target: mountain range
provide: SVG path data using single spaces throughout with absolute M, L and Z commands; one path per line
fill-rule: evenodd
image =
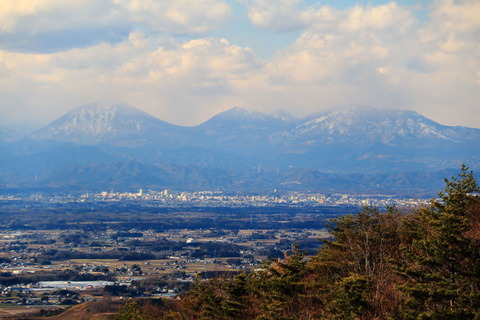
M 155 188 L 250 190 L 291 189 L 328 191 L 391 192 L 428 192 L 436 188 L 442 181 L 438 174 L 445 174 L 465 163 L 473 169 L 480 169 L 480 129 L 445 126 L 428 119 L 413 111 L 381 109 L 366 107 L 329 109 L 298 119 L 284 111 L 268 114 L 236 107 L 218 114 L 200 125 L 189 127 L 170 124 L 121 102 L 101 101 L 78 107 L 44 127 L 20 139 L 13 139 L 5 130 L 0 130 L 0 189 L 52 189 L 75 190 Z M 424 180 L 430 176 L 432 180 L 430 184 Z

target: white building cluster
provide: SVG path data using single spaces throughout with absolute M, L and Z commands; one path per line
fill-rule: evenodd
M 270 193 L 261 194 L 241 193 L 227 193 L 220 191 L 192 191 L 152 190 L 144 192 L 141 188 L 138 192 L 121 192 L 105 191 L 93 194 L 84 194 L 80 196 L 81 201 L 145 201 L 160 206 L 193 206 L 224 207 L 239 207 L 252 206 L 256 207 L 279 206 L 304 207 L 329 206 L 369 206 L 384 207 L 388 206 L 407 207 L 420 207 L 428 202 L 424 199 L 420 199 L 408 198 L 390 195 L 361 195 L 343 194 L 337 193 L 329 194 L 305 192 L 287 192 L 281 193 L 274 191 Z

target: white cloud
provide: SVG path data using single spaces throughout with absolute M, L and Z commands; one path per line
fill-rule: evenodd
M 351 8 L 344 10 L 337 10 L 327 6 L 305 6 L 302 0 L 252 0 L 243 2 L 247 5 L 249 19 L 255 26 L 278 32 L 307 29 L 313 26 L 317 29 L 337 31 L 343 29 L 350 31 L 356 31 L 370 29 L 401 28 L 406 26 L 406 19 L 410 24 L 412 20 L 411 12 L 406 9 L 403 9 L 394 2 L 375 7 L 357 5 Z
M 205 114 L 213 115 L 216 110 L 207 110 L 213 106 L 223 108 L 229 103 L 225 97 L 233 93 L 232 81 L 243 77 L 254 69 L 261 67 L 261 62 L 252 50 L 234 45 L 223 39 L 200 39 L 184 42 L 176 42 L 171 39 L 164 46 L 159 44 L 163 39 L 156 37 L 147 37 L 140 33 L 135 33 L 123 42 L 115 44 L 104 43 L 86 48 L 78 48 L 67 51 L 50 54 L 18 53 L 0 52 L 0 81 L 5 86 L 0 86 L 0 96 L 13 98 L 0 101 L 0 108 L 5 111 L 3 120 L 11 120 L 21 114 L 28 114 L 39 123 L 45 123 L 61 115 L 77 105 L 93 100 L 112 98 L 126 101 L 143 108 L 151 113 L 177 123 L 190 124 L 205 119 Z M 8 110 L 15 98 L 23 110 Z M 44 111 L 45 101 L 49 101 L 48 106 L 49 112 Z M 222 103 L 212 102 L 212 99 L 221 99 Z M 196 108 L 195 113 L 187 108 Z M 183 109 L 187 115 L 179 113 Z
M 181 0 L 171 1 L 165 0 L 161 1 L 147 0 L 114 0 L 114 2 L 126 8 L 131 16 L 132 20 L 138 23 L 144 23 L 155 30 L 176 33 L 185 33 L 189 34 L 194 33 L 203 33 L 228 21 L 232 16 L 232 11 L 230 7 L 223 2 L 216 0 L 197 0 L 193 1 L 187 0 Z
M 440 32 L 445 31 L 468 32 L 466 33 L 477 32 L 480 30 L 480 18 L 479 14 L 480 10 L 480 2 L 476 1 L 462 0 L 464 1 L 444 0 L 435 0 L 431 14 L 431 23 L 438 26 L 437 31 Z
M 404 7 L 393 2 L 380 6 L 357 6 L 343 10 L 338 10 L 328 7 L 300 9 L 297 1 L 288 1 L 293 7 L 294 15 L 304 21 L 304 29 L 297 41 L 268 63 L 268 69 L 264 71 L 264 91 L 277 92 L 267 102 L 273 106 L 289 100 L 287 96 L 297 96 L 294 103 L 304 111 L 314 111 L 323 106 L 350 104 L 367 104 L 379 107 L 390 107 L 414 109 L 438 121 L 449 124 L 469 124 L 480 128 L 480 116 L 476 111 L 480 95 L 479 78 L 480 62 L 479 58 L 480 48 L 480 2 L 470 1 L 447 1 L 435 1 L 430 7 L 425 21 L 418 20 L 414 14 L 414 7 Z M 283 12 L 278 12 L 274 3 L 265 1 L 251 3 L 250 12 L 260 7 L 270 15 L 265 14 L 255 23 L 272 30 L 278 30 L 277 20 L 285 16 Z M 465 110 L 461 114 L 457 109 Z
M 415 20 L 411 14 L 394 4 L 389 4 L 384 6 L 369 8 L 356 6 L 352 9 L 334 12 L 330 9 L 328 15 L 321 11 L 315 16 L 319 17 L 318 23 L 314 20 L 311 27 L 303 32 L 294 44 L 272 62 L 272 71 L 270 75 L 273 83 L 281 85 L 320 85 L 327 82 L 341 84 L 348 84 L 361 88 L 369 87 L 370 83 L 362 83 L 367 80 L 371 82 L 376 80 L 378 68 L 384 68 L 390 64 L 396 65 L 403 62 L 406 57 L 400 53 L 406 49 L 403 40 L 411 36 Z M 326 22 L 320 18 L 326 15 L 331 18 Z
M 340 27 L 348 31 L 352 32 L 364 30 L 377 30 L 379 31 L 387 29 L 392 31 L 401 32 L 406 32 L 412 24 L 414 19 L 411 12 L 401 7 L 394 2 L 387 3 L 389 4 L 373 7 L 363 7 L 358 5 L 346 12 L 346 16 L 340 24 Z
M 0 4 L 0 39 L 1 47 L 14 51 L 19 50 L 23 51 L 46 52 L 61 51 L 69 48 L 90 46 L 102 42 L 120 42 L 131 32 L 137 30 L 175 34 L 201 34 L 228 22 L 232 15 L 231 8 L 220 0 L 198 0 L 192 1 L 182 0 L 110 0 L 2 0 Z
M 256 26 L 277 31 L 287 31 L 296 30 L 305 27 L 308 22 L 308 13 L 300 11 L 301 0 L 277 0 L 274 2 L 267 0 L 252 0 L 247 2 L 248 10 L 248 16 L 251 22 Z
M 54 30 L 71 29 L 93 25 L 97 26 L 106 25 L 117 22 L 120 18 L 121 14 L 118 10 L 110 1 L 102 0 L 73 0 L 69 1 L 55 0 L 2 0 L 0 7 L 0 31 L 4 33 L 13 33 L 20 32 L 37 33 L 46 32 Z
M 0 104 L 3 122 L 29 117 L 43 124 L 79 105 L 98 99 L 111 98 L 128 102 L 167 121 L 179 124 L 197 124 L 218 112 L 235 105 L 266 111 L 285 109 L 300 115 L 337 105 L 362 104 L 383 107 L 414 109 L 431 118 L 446 124 L 480 127 L 478 104 L 480 88 L 480 52 L 479 29 L 480 5 L 474 1 L 436 1 L 426 8 L 425 20 L 415 18 L 415 7 L 404 7 L 393 2 L 382 6 L 357 6 L 341 10 L 330 7 L 304 7 L 297 1 L 282 0 L 289 10 L 269 9 L 266 1 L 248 3 L 260 13 L 255 19 L 257 25 L 277 31 L 295 29 L 300 33 L 295 42 L 269 59 L 260 59 L 253 49 L 226 40 L 202 36 L 185 38 L 172 36 L 168 31 L 152 33 L 152 29 L 161 30 L 178 29 L 196 33 L 215 26 L 232 12 L 219 1 L 207 0 L 190 5 L 191 10 L 184 11 L 185 2 L 144 1 L 116 0 L 114 4 L 120 11 L 105 16 L 121 15 L 124 7 L 138 24 L 142 21 L 146 28 L 128 32 L 123 38 L 113 42 L 104 41 L 86 46 L 50 53 L 22 53 L 5 50 L 0 51 Z M 27 6 L 10 10 L 20 16 L 39 15 L 40 7 Z M 57 9 L 60 1 L 44 0 Z M 172 18 L 155 22 L 156 15 Z M 12 30 L 21 28 L 12 24 Z

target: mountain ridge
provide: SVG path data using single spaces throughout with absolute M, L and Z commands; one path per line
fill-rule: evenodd
M 148 114 L 123 102 L 117 102 L 105 100 L 83 105 L 74 109 L 47 125 L 29 135 L 29 138 L 36 140 L 51 140 L 81 144 L 92 145 L 106 143 L 115 144 L 128 144 L 141 143 L 142 140 L 147 140 L 150 136 L 159 135 L 164 138 L 174 140 L 175 131 L 178 126 L 166 122 Z
M 425 117 L 414 111 L 410 110 L 373 108 L 365 106 L 330 108 L 307 115 L 299 119 L 282 110 L 269 114 L 239 107 L 233 107 L 217 114 L 200 124 L 186 127 L 172 124 L 148 114 L 123 102 L 119 102 L 108 100 L 104 100 L 82 105 L 74 109 L 31 134 L 29 136 L 39 140 L 45 140 L 50 139 L 46 131 L 52 131 L 53 127 L 58 126 L 61 122 L 64 127 L 67 120 L 71 122 L 94 122 L 82 128 L 76 127 L 64 129 L 76 130 L 94 133 L 100 137 L 105 133 L 105 129 L 112 131 L 119 129 L 110 125 L 116 116 L 131 116 L 134 121 L 139 117 L 150 120 L 171 128 L 188 128 L 193 129 L 203 127 L 213 127 L 219 123 L 223 125 L 241 121 L 244 128 L 246 123 L 265 123 L 269 122 L 286 123 L 296 123 L 298 128 L 312 122 L 320 123 L 335 117 L 346 123 L 353 122 L 354 118 L 349 119 L 348 115 L 355 115 L 357 120 L 374 122 L 376 117 L 385 120 L 385 115 L 393 116 L 408 115 L 410 119 L 415 118 L 422 121 L 425 125 L 430 126 L 447 128 L 451 130 L 457 129 L 464 130 L 480 130 L 463 126 L 445 126 Z M 141 123 L 131 121 L 137 128 L 141 127 Z M 120 128 L 125 131 L 126 127 Z M 62 133 L 54 132 L 58 135 Z
M 192 181 L 202 177 L 196 186 L 244 186 L 242 177 L 250 177 L 251 185 L 283 188 L 281 178 L 288 170 L 298 170 L 294 179 L 311 182 L 301 184 L 299 188 L 316 185 L 307 177 L 312 175 L 311 170 L 341 174 L 400 174 L 406 172 L 436 171 L 457 168 L 464 162 L 474 169 L 480 168 L 480 129 L 441 125 L 413 111 L 365 107 L 353 108 L 349 107 L 324 110 L 298 119 L 284 112 L 270 114 L 235 107 L 223 112 L 196 126 L 187 127 L 170 124 L 122 102 L 101 101 L 76 108 L 20 141 L 7 144 L 0 153 L 0 185 L 29 183 L 40 176 L 43 185 L 63 185 L 60 177 L 73 175 L 71 181 L 77 181 L 84 169 L 94 173 L 81 186 L 112 183 L 127 187 L 147 180 L 152 187 L 157 183 L 163 187 L 186 185 L 182 171 L 196 172 Z M 135 170 L 122 172 L 125 177 L 110 179 L 101 175 L 112 175 L 116 167 L 108 164 L 133 161 Z M 158 168 L 170 164 L 177 168 L 172 174 L 164 175 Z M 261 178 L 251 176 L 251 172 L 270 172 Z M 214 176 L 220 172 L 223 178 Z M 21 177 L 17 182 L 15 176 Z

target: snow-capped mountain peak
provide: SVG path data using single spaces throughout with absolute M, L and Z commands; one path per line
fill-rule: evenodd
M 264 177 L 260 185 L 265 186 L 274 171 L 293 168 L 340 172 L 399 172 L 407 170 L 434 170 L 455 167 L 465 163 L 472 167 L 480 168 L 480 129 L 443 126 L 412 111 L 367 108 L 339 108 L 326 110 L 294 121 L 287 122 L 288 118 L 239 108 L 234 108 L 219 114 L 202 124 L 194 127 L 183 127 L 169 124 L 121 102 L 101 101 L 77 108 L 26 138 L 11 144 L 4 144 L 0 150 L 3 163 L 9 163 L 10 168 L 3 167 L 4 176 L 14 183 L 23 175 L 22 184 L 30 184 L 33 178 L 27 172 L 50 179 L 55 186 L 73 166 L 78 168 L 65 184 L 82 179 L 89 185 L 98 185 L 104 177 L 114 174 L 114 181 L 118 179 L 116 162 L 143 163 L 151 170 L 140 179 L 136 168 L 130 177 L 132 185 L 148 184 L 153 172 L 163 172 L 169 178 L 152 184 L 158 187 L 170 183 L 174 188 L 181 181 L 189 181 L 186 174 L 194 168 L 204 167 L 202 174 L 193 178 L 203 182 L 209 180 L 225 184 L 250 183 L 253 176 L 235 173 L 232 177 L 229 172 L 237 170 L 253 170 L 256 177 Z M 84 175 L 84 168 L 97 167 L 97 163 L 108 163 L 106 172 L 101 170 L 93 175 Z M 181 169 L 162 171 L 157 165 L 179 165 Z M 313 178 L 307 173 L 305 181 Z M 261 164 L 262 172 L 258 169 Z
M 229 121 L 245 121 L 249 122 L 254 121 L 266 121 L 272 118 L 271 116 L 258 111 L 251 110 L 239 107 L 234 107 L 230 109 L 220 113 L 215 116 L 206 122 Z
M 123 102 L 103 101 L 99 101 L 81 106 L 69 112 L 45 127 L 32 134 L 30 137 L 36 140 L 51 140 L 64 141 L 85 144 L 92 144 L 108 142 L 121 139 L 124 137 L 129 137 L 149 134 L 153 131 L 158 131 L 160 127 L 172 127 L 172 126 L 154 117 Z
M 297 120 L 294 116 L 285 110 L 279 110 L 272 113 L 271 114 L 274 118 L 285 122 L 292 122 L 296 120 Z
M 7 129 L 2 127 L 0 127 L 0 143 L 9 143 L 14 141 L 14 139 Z
M 390 109 L 381 109 L 366 107 L 362 107 L 354 108 L 351 107 L 332 110 L 328 110 L 308 116 L 300 120 L 297 125 L 292 134 L 296 136 L 321 136 L 331 141 L 349 140 L 351 143 L 368 144 L 379 142 L 388 144 L 392 143 L 396 144 L 398 139 L 442 139 L 454 142 L 455 138 L 451 135 L 452 131 L 447 127 L 430 120 L 413 111 Z

